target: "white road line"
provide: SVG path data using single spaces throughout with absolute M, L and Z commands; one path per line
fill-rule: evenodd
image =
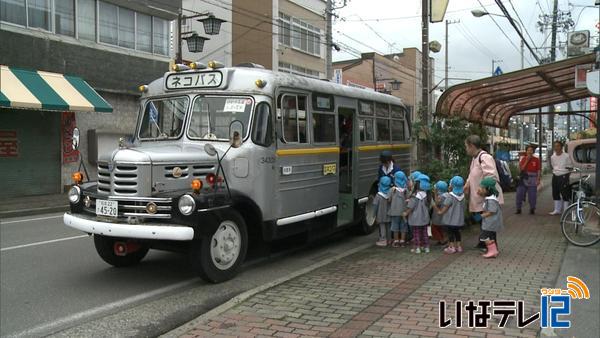
M 32 243 L 14 246 L 3 248 L 0 249 L 0 252 L 12 250 L 22 248 L 41 245 L 70 240 L 82 238 L 89 237 L 89 235 L 78 235 L 80 236 L 75 236 L 50 240 Z
M 33 221 L 45 220 L 50 219 L 59 218 L 63 217 L 62 213 L 61 215 L 59 215 L 44 217 L 35 218 L 18 220 L 10 221 L 0 221 L 0 224 L 4 224 L 19 223 Z
M 146 300 L 192 285 L 201 281 L 201 278 L 193 278 L 157 289 L 133 296 L 97 307 L 93 308 L 52 321 L 37 326 L 14 334 L 9 334 L 8 337 L 40 336 L 44 336 L 52 334 L 62 329 L 75 325 L 79 321 L 92 317 L 100 317 L 108 313 L 113 312 L 135 303 L 139 303 Z

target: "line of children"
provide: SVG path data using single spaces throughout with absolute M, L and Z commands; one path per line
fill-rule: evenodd
M 434 203 L 430 203 L 430 181 L 428 176 L 418 171 L 412 172 L 408 179 L 402 170 L 393 174 L 394 179 L 384 176 L 380 178 L 377 194 L 373 203 L 376 209 L 376 221 L 379 225 L 379 239 L 376 244 L 380 246 L 387 246 L 400 247 L 406 245 L 409 227 L 413 236 L 413 253 L 430 252 L 427 228 L 430 224 L 440 226 L 446 230 L 450 245 L 443 250 L 446 254 L 463 253 L 461 231 L 465 224 L 464 219 L 465 198 L 464 191 L 464 179 L 459 176 L 453 177 L 448 183 L 439 180 L 434 187 Z M 487 253 L 482 256 L 485 258 L 495 258 L 499 254 L 496 242 L 496 232 L 503 228 L 502 211 L 497 199 L 496 182 L 494 178 L 488 177 L 481 180 L 480 189 L 476 192 L 485 198 L 482 226 L 481 241 L 485 242 L 488 248 Z M 431 218 L 429 212 L 430 204 L 433 211 Z

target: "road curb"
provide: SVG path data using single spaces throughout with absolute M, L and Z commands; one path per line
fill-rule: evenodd
M 4 211 L 0 211 L 0 219 L 36 215 L 47 213 L 69 211 L 69 205 L 62 205 L 60 206 L 44 207 L 36 208 L 24 209 Z
M 162 335 L 160 337 L 168 338 L 173 337 L 179 337 L 192 330 L 198 325 L 236 306 L 255 295 L 259 293 L 279 285 L 320 268 L 348 256 L 366 249 L 374 245 L 370 243 L 368 244 L 364 244 L 345 252 L 319 262 L 270 282 L 246 291 L 234 297 L 228 301 L 177 328 Z

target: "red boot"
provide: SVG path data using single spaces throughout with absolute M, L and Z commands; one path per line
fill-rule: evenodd
M 499 254 L 495 241 L 491 241 L 488 245 L 486 242 L 487 248 L 487 253 L 483 254 L 482 256 L 485 258 L 496 258 Z

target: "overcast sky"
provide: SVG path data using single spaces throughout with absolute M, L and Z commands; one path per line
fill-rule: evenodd
M 345 48 L 340 52 L 333 51 L 334 61 L 357 58 L 356 52 L 369 52 L 374 50 L 382 53 L 399 52 L 408 47 L 421 47 L 421 0 L 349 0 L 346 7 L 337 11 L 339 17 L 334 24 L 334 40 L 352 48 Z M 491 16 L 476 18 L 469 12 L 473 9 L 484 9 L 477 0 L 450 0 L 445 19 L 461 22 L 449 25 L 449 77 L 475 79 L 490 76 L 492 69 L 492 59 L 503 60 L 499 65 L 505 73 L 520 69 L 519 37 L 506 18 L 494 16 L 495 20 L 511 39 L 516 48 L 511 43 L 494 23 Z M 511 0 L 536 47 L 546 47 L 550 45 L 549 29 L 541 33 L 537 25 L 540 14 L 551 14 L 553 0 Z M 590 30 L 592 35 L 598 36 L 598 32 L 595 26 L 599 19 L 600 12 L 598 8 L 584 8 L 580 6 L 594 6 L 594 0 L 559 0 L 559 10 L 571 11 L 573 21 L 578 22 L 574 30 Z M 436 83 L 444 78 L 444 39 L 445 23 L 430 24 L 430 41 L 437 40 L 442 44 L 442 52 L 429 54 L 436 59 Z M 479 0 L 488 12 L 498 14 L 502 13 L 493 0 Z M 537 64 L 526 47 L 525 52 L 525 68 Z M 509 0 L 502 0 L 514 19 L 518 21 Z M 558 60 L 566 57 L 566 50 L 562 49 L 557 52 Z M 566 42 L 566 34 L 560 33 L 557 41 Z M 548 55 L 548 49 L 539 50 L 541 55 Z M 451 80 L 450 84 L 458 84 L 461 80 Z

